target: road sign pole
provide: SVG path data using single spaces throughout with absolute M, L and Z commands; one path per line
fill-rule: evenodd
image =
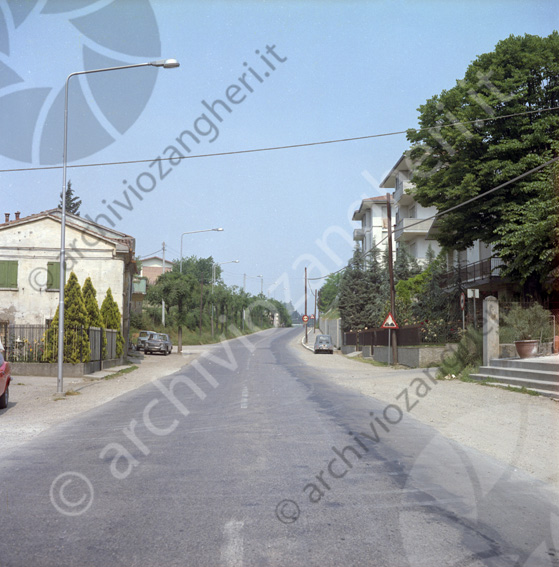
M 391 365 L 391 330 L 389 327 L 388 332 L 388 364 Z

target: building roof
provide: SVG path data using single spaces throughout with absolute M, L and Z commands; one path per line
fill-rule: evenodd
M 366 210 L 372 208 L 373 204 L 384 205 L 387 201 L 386 196 L 379 196 L 363 199 L 360 206 L 358 210 L 355 211 L 353 215 L 352 220 L 357 221 L 361 221 L 365 214 Z M 390 195 L 390 203 L 393 204 L 394 200 L 393 195 Z
M 405 153 L 399 158 L 399 159 L 384 179 L 380 184 L 379 187 L 384 188 L 395 188 L 396 173 L 402 171 L 413 171 L 413 163 L 410 157 Z
M 117 252 L 134 252 L 135 246 L 135 241 L 134 237 L 96 223 L 85 217 L 66 212 L 66 226 L 91 235 L 99 239 L 117 244 Z M 9 228 L 39 221 L 44 219 L 48 219 L 61 224 L 62 210 L 57 208 L 36 213 L 25 217 L 19 217 L 19 212 L 15 219 L 0 224 L 0 231 Z
M 164 259 L 160 256 L 154 255 L 152 256 L 139 258 L 142 263 L 152 260 L 157 260 L 161 262 L 162 265 Z M 165 264 L 174 265 L 174 261 L 167 259 L 165 259 Z

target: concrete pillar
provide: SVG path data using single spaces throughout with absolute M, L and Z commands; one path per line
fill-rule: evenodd
M 488 366 L 491 359 L 499 358 L 499 307 L 497 298 L 489 295 L 483 302 L 483 365 Z

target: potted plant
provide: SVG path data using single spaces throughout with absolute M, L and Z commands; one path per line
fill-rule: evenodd
M 550 334 L 550 313 L 538 304 L 535 304 L 528 308 L 524 308 L 520 305 L 516 303 L 503 317 L 507 330 L 514 338 L 514 342 L 519 358 L 526 358 L 538 355 L 538 348 L 541 340 Z

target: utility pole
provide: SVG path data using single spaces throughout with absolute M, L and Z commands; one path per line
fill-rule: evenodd
M 304 314 L 307 315 L 307 267 L 305 267 L 305 305 Z M 308 331 L 307 322 L 305 322 L 305 344 L 308 344 Z
M 203 302 L 203 284 L 204 280 L 202 275 L 200 293 L 200 307 L 199 328 L 199 334 L 201 337 L 202 333 L 202 322 Z
M 389 270 L 389 280 L 390 294 L 391 312 L 394 319 L 396 321 L 395 302 L 395 289 L 393 267 L 392 229 L 392 223 L 391 208 L 390 195 L 388 192 L 386 195 L 387 200 L 388 232 L 388 240 Z M 398 364 L 397 347 L 397 334 L 396 329 L 393 329 L 392 337 L 392 359 L 394 364 Z
M 165 272 L 165 242 L 163 242 L 162 245 L 162 274 L 166 273 Z M 165 325 L 165 302 L 166 301 L 162 300 L 162 323 L 164 327 Z
M 243 305 L 242 314 L 242 330 L 244 333 L 245 325 L 245 309 Z M 243 292 L 246 293 L 246 282 L 247 276 L 245 272 L 243 275 L 244 276 L 243 283 Z M 243 299 L 244 301 L 244 296 Z
M 317 323 L 317 300 L 318 290 L 313 292 L 315 300 L 314 309 L 314 333 L 316 333 Z

